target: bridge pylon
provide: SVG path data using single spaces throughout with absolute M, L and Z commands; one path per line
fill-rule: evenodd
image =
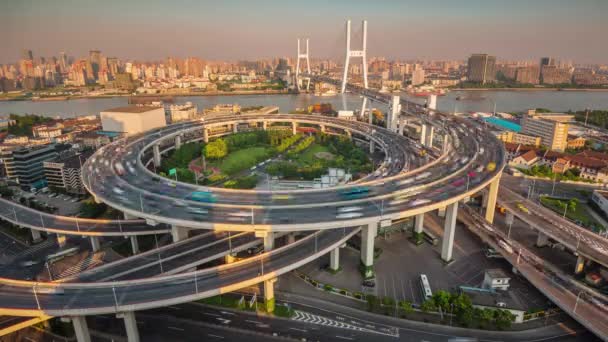
M 311 73 L 309 57 L 309 40 L 307 37 L 306 42 L 306 50 L 302 52 L 301 49 L 300 39 L 297 40 L 297 59 L 295 73 L 295 77 L 296 89 L 300 92 L 300 86 L 301 81 L 305 79 L 307 82 L 306 87 L 306 91 L 309 91 L 310 85 L 310 77 L 305 77 L 304 79 L 300 79 L 300 61 L 301 59 L 305 60 L 306 64 L 306 72 L 309 76 Z
M 362 62 L 363 81 L 363 85 L 366 90 L 368 88 L 367 71 L 366 51 L 367 33 L 367 21 L 363 19 L 362 26 L 363 30 L 362 41 L 362 50 L 351 50 L 351 22 L 349 19 L 346 24 L 346 51 L 343 76 L 341 88 L 341 93 L 345 92 L 348 76 L 348 71 L 351 57 L 360 57 Z

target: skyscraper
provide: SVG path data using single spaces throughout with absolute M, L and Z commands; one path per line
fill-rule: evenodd
M 544 66 L 556 66 L 555 59 L 551 57 L 543 57 L 542 59 L 541 57 L 540 64 L 541 68 Z
M 92 78 L 97 79 L 100 68 L 101 62 L 101 51 L 97 50 L 91 50 L 89 53 L 89 58 L 91 65 L 91 74 Z
M 493 82 L 495 79 L 495 69 L 496 57 L 485 54 L 473 54 L 468 60 L 468 73 L 467 75 L 468 81 L 475 82 L 479 82 L 483 84 L 489 82 Z
M 22 59 L 25 60 L 33 60 L 33 54 L 31 50 L 27 49 L 23 49 L 22 52 Z

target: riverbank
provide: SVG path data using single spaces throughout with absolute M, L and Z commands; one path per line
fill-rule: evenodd
M 135 95 L 129 94 L 94 95 L 70 96 L 44 97 L 45 98 L 0 97 L 0 101 L 31 101 L 36 102 L 59 101 L 64 101 L 84 99 L 105 99 L 125 97 L 157 97 L 161 96 L 166 97 L 212 96 L 232 96 L 255 95 L 276 95 L 297 94 L 287 90 L 267 90 L 263 91 L 234 91 L 226 92 L 222 91 L 204 92 L 194 92 L 171 94 L 166 93 L 156 94 L 139 94 Z
M 608 87 L 604 88 L 538 88 L 533 88 L 450 88 L 450 91 L 502 91 L 525 92 L 532 91 L 530 92 L 539 91 L 543 91 L 556 92 L 563 91 L 586 92 L 608 92 Z

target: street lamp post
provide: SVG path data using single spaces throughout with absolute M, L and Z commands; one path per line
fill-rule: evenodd
M 573 313 L 576 313 L 576 311 L 578 304 L 580 298 L 582 293 L 583 293 L 582 289 L 578 294 L 576 300 L 573 310 Z

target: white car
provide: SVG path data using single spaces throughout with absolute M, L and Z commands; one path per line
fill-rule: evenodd
M 121 195 L 124 194 L 125 191 L 117 187 L 115 187 L 111 190 L 117 194 Z
M 415 199 L 411 204 L 412 206 L 416 206 L 424 204 L 431 202 L 430 200 L 426 199 Z
M 336 216 L 337 219 L 346 219 L 359 217 L 363 216 L 363 214 L 358 212 L 348 212 L 346 213 L 341 213 Z
M 244 211 L 241 211 L 233 213 L 228 213 L 229 216 L 238 217 L 251 217 L 252 215 L 252 213 L 250 212 Z
M 342 207 L 337 209 L 338 213 L 345 213 L 359 211 L 363 208 L 361 207 L 356 206 L 352 206 L 350 207 Z

